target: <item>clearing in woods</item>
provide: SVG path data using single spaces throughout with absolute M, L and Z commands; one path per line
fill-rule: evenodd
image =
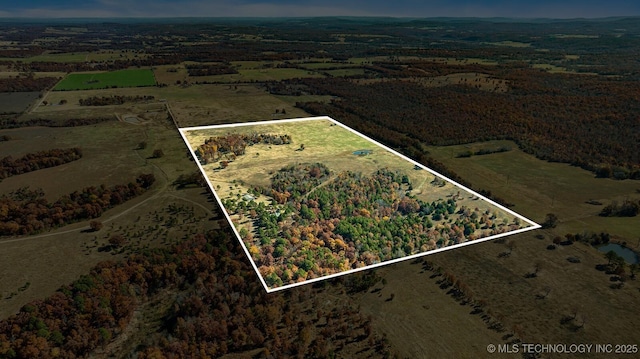
M 200 127 L 182 128 L 180 132 L 225 213 L 267 291 L 273 291 L 370 268 L 495 238 L 539 228 L 537 224 L 428 169 L 327 117 L 310 118 Z M 284 212 L 287 217 L 279 219 L 285 225 L 296 225 L 300 203 L 305 207 L 306 198 L 293 195 L 284 203 L 278 201 L 270 191 L 274 176 L 288 166 L 312 165 L 320 163 L 328 168 L 326 179 L 309 190 L 307 195 L 326 185 L 330 186 L 348 171 L 370 177 L 383 168 L 407 178 L 397 191 L 398 197 L 422 201 L 421 210 L 433 204 L 454 202 L 455 209 L 442 217 L 435 216 L 427 209 L 417 214 L 425 224 L 433 221 L 434 229 L 442 232 L 428 246 L 425 237 L 415 241 L 421 244 L 393 255 L 388 253 L 370 262 L 345 259 L 345 251 L 331 247 L 331 253 L 324 256 L 336 255 L 341 262 L 330 269 L 317 267 L 317 258 L 307 258 L 313 262 L 304 265 L 309 273 L 304 271 L 291 277 L 285 272 L 283 281 L 273 276 L 279 272 L 261 260 L 274 244 L 282 239 L 266 238 L 264 220 L 248 212 L 260 204 L 277 217 Z M 220 146 L 220 151 L 208 158 L 203 146 L 211 137 L 236 138 L 243 135 L 257 135 L 290 136 L 290 142 L 281 144 L 247 141 L 246 147 L 234 155 Z M 464 234 L 464 238 L 453 240 L 443 232 L 457 229 L 464 217 L 491 216 L 492 226 L 482 223 Z M 287 254 L 278 253 L 274 266 L 282 265 L 285 271 L 299 269 L 300 265 L 287 263 L 287 255 L 295 256 L 299 248 L 306 249 L 307 243 L 315 240 L 302 238 L 302 244 L 287 247 Z M 361 216 L 355 211 L 353 215 L 333 215 L 332 220 L 342 221 Z M 377 223 L 390 220 L 372 215 Z M 345 241 L 358 243 L 360 238 L 345 238 Z M 321 251 L 325 248 L 318 248 L 312 243 L 309 248 Z M 391 219 L 400 214 L 395 207 Z M 333 240 L 327 240 L 326 247 L 330 247 Z M 276 236 L 283 237 L 282 228 Z M 365 190 L 364 197 L 372 195 Z M 475 216 L 465 212 L 477 212 Z M 260 195 L 255 189 L 262 189 Z M 362 253 L 368 250 L 358 248 Z

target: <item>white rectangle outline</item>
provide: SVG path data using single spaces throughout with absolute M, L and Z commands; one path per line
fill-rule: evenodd
M 456 182 L 386 146 L 327 116 L 272 120 L 240 123 L 200 126 L 179 128 L 180 133 L 189 150 L 211 190 L 250 262 L 267 293 L 270 293 L 337 277 L 361 271 L 375 268 L 436 253 L 486 241 L 541 228 L 539 224 Z M 399 258 L 389 260 L 358 268 L 311 279 L 296 283 L 284 285 L 276 288 L 269 288 L 256 265 L 233 223 L 223 204 L 196 155 L 186 136 L 186 132 L 200 130 L 249 126 L 275 124 L 293 122 L 314 121 L 327 120 L 377 145 L 411 163 L 431 173 L 444 179 L 458 187 L 475 195 L 505 211 L 529 223 L 531 226 L 516 230 L 440 248 Z

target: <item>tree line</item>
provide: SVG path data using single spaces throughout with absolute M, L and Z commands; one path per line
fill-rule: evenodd
M 35 118 L 24 121 L 16 118 L 12 118 L 0 120 L 0 129 L 7 129 L 38 126 L 49 127 L 72 127 L 90 125 L 115 120 L 115 117 L 94 117 L 92 118 L 74 118 L 58 120 L 54 119 Z
M 75 191 L 58 199 L 52 203 L 48 202 L 44 197 L 44 192 L 40 189 L 32 190 L 27 187 L 23 187 L 8 194 L 0 195 L 0 235 L 6 236 L 13 235 L 30 235 L 76 222 L 99 217 L 106 210 L 140 195 L 149 189 L 155 181 L 154 174 L 143 174 L 137 177 L 135 181 L 110 187 L 104 185 L 87 187 L 79 191 Z
M 81 148 L 75 148 L 46 150 L 27 154 L 20 158 L 14 159 L 10 156 L 5 157 L 0 160 L 0 180 L 5 178 L 46 168 L 53 167 L 68 163 L 82 158 L 82 153 Z
M 0 92 L 26 92 L 41 91 L 53 87 L 59 79 L 54 77 L 44 77 L 22 76 L 15 76 L 17 77 L 5 78 L 0 78 Z
M 122 95 L 113 95 L 109 96 L 92 96 L 84 98 L 79 99 L 79 106 L 99 106 L 116 105 L 120 105 L 129 102 L 140 102 L 153 101 L 156 97 L 152 95 L 138 95 L 134 96 Z

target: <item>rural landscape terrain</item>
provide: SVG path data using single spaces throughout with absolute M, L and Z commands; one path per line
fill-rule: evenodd
M 448 247 L 452 248 L 477 241 L 501 237 L 539 226 L 435 174 L 345 127 L 328 117 L 249 123 L 242 126 L 218 126 L 181 129 L 186 142 L 222 206 L 268 289 L 287 288 L 296 283 L 307 283 L 360 269 L 371 268 L 385 262 L 407 259 Z
M 640 20 L 631 17 L 568 20 L 522 19 L 320 17 L 316 18 L 47 19 L 0 19 L 0 358 L 285 358 L 498 358 L 631 357 L 638 356 L 640 213 Z M 541 228 L 275 292 L 266 292 L 261 279 L 274 287 L 470 239 L 530 224 L 512 213 L 540 224 Z M 182 139 L 181 128 L 301 118 L 327 115 L 341 124 L 306 130 L 302 127 L 280 128 L 227 134 L 194 131 L 190 150 Z M 494 213 L 481 205 L 491 204 L 368 143 L 339 137 L 344 125 L 510 210 Z M 610 351 L 575 353 L 526 352 L 524 343 L 611 345 Z M 237 228 L 235 232 L 207 183 L 211 182 Z M 358 193 L 366 185 L 378 196 L 374 200 Z M 198 165 L 216 176 L 203 178 Z M 218 150 L 231 142 L 235 153 Z M 250 139 L 253 145 L 233 147 Z

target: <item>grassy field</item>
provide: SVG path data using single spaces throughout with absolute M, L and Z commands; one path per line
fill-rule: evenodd
M 590 200 L 599 201 L 606 205 L 615 200 L 620 202 L 626 198 L 640 198 L 640 194 L 637 190 L 640 186 L 637 182 L 595 178 L 593 173 L 565 164 L 542 161 L 519 150 L 516 144 L 510 141 L 492 141 L 478 144 L 428 148 L 432 156 L 441 161 L 464 178 L 468 179 L 476 188 L 490 189 L 493 193 L 515 204 L 514 210 L 536 221 L 543 221 L 546 213 L 553 212 L 560 218 L 559 228 L 580 232 L 584 230 L 600 231 L 607 230 L 612 234 L 627 235 L 640 233 L 640 222 L 631 218 L 602 218 L 597 215 L 603 207 L 585 203 Z M 455 158 L 458 154 L 468 150 L 476 151 L 483 148 L 494 149 L 502 146 L 511 147 L 511 151 L 467 158 Z
M 4 93 L 0 93 L 0 113 L 21 113 L 29 108 L 40 96 L 40 92 L 35 91 L 33 92 L 22 92 Z
M 165 106 L 160 100 L 166 100 L 170 105 L 180 127 L 253 121 L 279 118 L 308 117 L 307 113 L 295 107 L 295 102 L 302 99 L 290 98 L 271 95 L 264 90 L 248 84 L 234 85 L 198 85 L 182 86 L 125 88 L 72 91 L 51 91 L 44 99 L 51 104 L 59 104 L 61 100 L 66 100 L 66 104 L 41 106 L 34 110 L 33 114 L 24 118 L 47 116 L 68 117 L 96 117 L 113 116 L 117 113 L 127 113 L 126 106 L 79 106 L 79 99 L 95 96 L 111 96 L 115 95 L 136 96 L 154 96 L 158 104 Z M 325 100 L 329 100 L 330 96 L 324 96 Z M 284 109 L 286 113 L 280 113 Z
M 307 113 L 300 109 L 294 107 L 295 103 L 283 100 L 266 92 L 254 86 L 246 84 L 247 85 L 195 85 L 184 88 L 178 87 L 168 88 L 161 92 L 170 102 L 172 110 L 178 121 L 179 127 L 184 127 L 217 124 L 222 124 L 284 118 L 307 117 Z M 275 113 L 284 109 L 286 113 Z
M 156 79 L 159 84 L 163 84 L 170 85 L 176 84 L 178 81 L 183 82 L 188 79 L 188 74 L 186 68 L 182 65 L 164 65 L 160 66 L 156 66 L 153 71 Z
M 478 58 L 462 58 L 440 57 L 429 57 L 407 56 L 400 56 L 399 59 L 401 61 L 416 60 L 429 61 L 451 65 L 468 65 L 472 64 L 487 65 L 496 65 L 499 63 L 493 60 Z M 373 57 L 368 57 L 350 58 L 349 61 L 355 64 L 360 64 L 369 63 L 375 61 L 389 61 L 392 59 L 387 56 L 375 56 Z
M 109 72 L 87 73 L 74 73 L 70 74 L 55 86 L 54 91 L 78 90 L 95 89 L 117 87 L 135 87 L 154 86 L 156 82 L 152 70 L 144 69 L 138 69 L 134 70 L 124 70 Z
M 339 69 L 323 71 L 335 77 L 345 77 L 352 76 L 363 75 L 365 74 L 365 70 L 361 68 L 346 68 L 342 69 Z
M 529 47 L 532 45 L 529 43 L 514 41 L 500 41 L 498 42 L 488 42 L 487 44 L 491 45 L 502 46 L 514 47 L 519 48 L 524 48 Z
M 484 310 L 501 323 L 504 328 L 498 331 L 485 322 L 485 330 L 481 330 L 482 323 L 469 306 L 457 305 L 457 309 L 449 307 L 455 299 L 446 297 L 447 290 L 439 289 L 430 271 L 421 270 L 420 266 L 407 262 L 398 263 L 376 270 L 387 282 L 379 292 L 371 291 L 358 299 L 357 304 L 374 316 L 374 321 L 388 332 L 390 340 L 400 357 L 447 357 L 470 351 L 466 357 L 483 357 L 486 351 L 482 345 L 506 343 L 515 332 L 524 343 L 637 343 L 638 337 L 635 328 L 640 317 L 633 309 L 640 299 L 640 282 L 628 279 L 623 289 L 611 289 L 610 276 L 595 269 L 596 265 L 608 262 L 596 248 L 580 243 L 559 247 L 555 250 L 546 249 L 553 237 L 588 230 L 600 232 L 606 231 L 628 242 L 630 247 L 638 250 L 640 223 L 636 218 L 605 218 L 597 216 L 602 207 L 584 203 L 591 198 L 605 203 L 626 198 L 640 198 L 638 182 L 597 179 L 591 173 L 569 165 L 542 161 L 522 152 L 511 141 L 491 141 L 466 145 L 428 148 L 430 154 L 470 182 L 477 188 L 485 188 L 515 204 L 514 210 L 536 220 L 543 220 L 546 213 L 552 212 L 558 215 L 560 222 L 556 228 L 517 234 L 508 238 L 514 242 L 514 250 L 508 257 L 501 256 L 507 247 L 498 240 L 436 254 L 425 258 L 443 271 L 451 273 L 460 281 L 468 285 L 474 299 L 486 303 Z M 508 152 L 462 158 L 455 157 L 465 150 L 495 149 L 502 146 L 513 148 Z M 433 345 L 419 345 L 420 338 L 433 338 Z M 537 265 L 540 269 L 534 279 L 526 277 Z M 440 329 L 436 332 L 421 323 L 432 323 Z M 568 262 L 569 257 L 579 258 L 579 263 Z M 514 357 L 495 354 L 485 357 Z M 584 357 L 600 357 L 592 353 Z M 550 354 L 548 358 L 562 358 Z

